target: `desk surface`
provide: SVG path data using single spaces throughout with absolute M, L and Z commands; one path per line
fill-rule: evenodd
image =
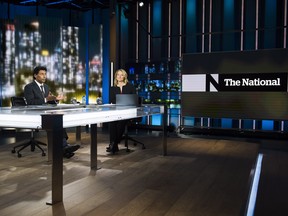
M 160 114 L 164 112 L 164 108 L 162 105 L 158 105 L 148 104 L 140 107 L 126 106 L 119 106 L 111 104 L 103 105 L 84 105 L 62 104 L 57 105 L 30 106 L 20 107 L 4 107 L 0 108 L 0 127 L 30 128 L 41 128 L 42 123 L 42 115 L 51 115 L 49 114 L 58 115 L 63 115 L 63 127 L 65 128 L 77 126 L 81 125 L 94 124 L 113 121 L 117 120 L 121 120 L 135 118 L 149 115 Z

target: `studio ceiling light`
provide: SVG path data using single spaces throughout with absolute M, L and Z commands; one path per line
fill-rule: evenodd
M 20 4 L 24 4 L 34 2 L 38 2 L 35 0 L 28 0 L 20 2 Z

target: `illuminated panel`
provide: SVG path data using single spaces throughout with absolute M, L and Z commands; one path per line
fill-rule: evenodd
M 109 105 L 97 106 L 92 105 L 85 108 L 81 107 L 65 106 L 54 107 L 36 106 L 34 108 L 30 107 L 26 107 L 15 109 L 7 107 L 0 109 L 0 120 L 1 118 L 0 127 L 27 128 L 35 129 L 41 128 L 42 120 L 41 115 L 46 114 L 63 114 L 63 127 L 65 128 L 77 126 L 81 125 L 94 124 L 119 120 L 129 119 L 144 116 L 164 113 L 164 107 L 155 105 L 147 105 L 138 108 L 134 107 Z
M 235 52 L 219 52 L 200 54 L 187 54 L 183 55 L 182 81 L 181 104 L 182 116 L 217 118 L 250 119 L 279 120 L 287 120 L 288 116 L 287 112 L 288 106 L 287 78 L 288 68 L 288 53 L 286 49 L 272 49 L 270 50 L 249 51 Z
M 76 112 L 78 113 L 69 114 L 69 113 L 64 115 L 63 118 L 63 127 L 71 127 L 79 125 L 96 124 L 94 123 L 108 122 L 127 119 L 133 118 L 137 117 L 137 108 L 131 108 L 131 109 L 107 111 L 104 110 L 100 111 L 96 111 L 90 110 L 85 108 L 79 111 L 83 113 Z

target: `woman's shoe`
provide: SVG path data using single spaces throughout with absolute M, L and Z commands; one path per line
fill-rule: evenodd
M 106 152 L 111 152 L 113 148 L 114 144 L 115 143 L 110 143 L 108 147 L 106 147 Z
M 117 143 L 114 147 L 115 148 L 115 152 L 119 152 L 119 148 Z
M 111 153 L 116 154 L 114 153 L 119 151 L 118 144 L 112 143 L 107 147 L 106 148 L 106 152 L 113 152 Z

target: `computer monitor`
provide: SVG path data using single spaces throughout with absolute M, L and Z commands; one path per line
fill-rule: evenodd
M 139 98 L 137 94 L 116 94 L 116 105 L 129 106 L 139 106 Z

